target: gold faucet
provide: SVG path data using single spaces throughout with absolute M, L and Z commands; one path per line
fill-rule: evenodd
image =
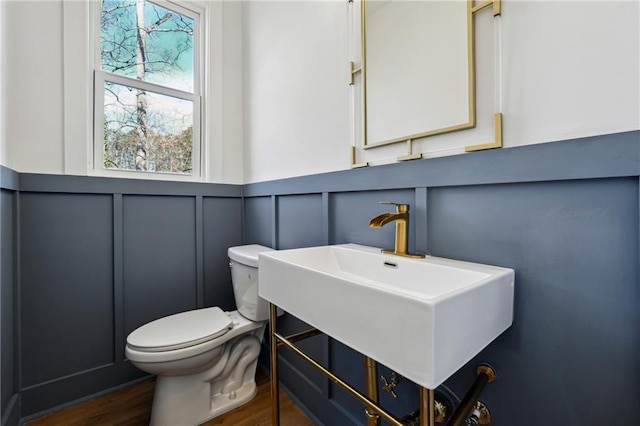
M 369 221 L 369 226 L 373 228 L 380 228 L 390 222 L 395 222 L 396 226 L 395 243 L 394 251 L 382 250 L 383 253 L 415 258 L 423 258 L 426 256 L 422 254 L 414 254 L 408 252 L 409 218 L 409 205 L 405 204 L 399 204 L 382 200 L 381 204 L 396 205 L 396 213 L 385 213 L 377 216 Z

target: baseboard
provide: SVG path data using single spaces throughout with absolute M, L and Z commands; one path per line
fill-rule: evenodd
M 48 408 L 32 414 L 27 415 L 21 419 L 20 425 L 40 417 L 60 411 L 95 398 L 101 397 L 111 393 L 134 385 L 150 379 L 155 376 L 146 375 L 145 376 L 131 380 L 103 390 L 76 399 L 71 401 Z M 4 422 L 2 426 L 5 426 Z
M 21 403 L 19 394 L 14 394 L 9 401 L 6 409 L 2 416 L 1 423 L 2 426 L 14 426 L 21 425 L 20 414 L 20 409 Z

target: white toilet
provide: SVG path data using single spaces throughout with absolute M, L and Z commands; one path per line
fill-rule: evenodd
M 150 425 L 180 426 L 197 425 L 233 409 L 252 399 L 256 395 L 255 372 L 266 323 L 269 317 L 269 303 L 258 297 L 258 253 L 272 250 L 257 244 L 228 248 L 237 311 L 225 312 L 218 307 L 189 311 L 158 319 L 138 328 L 127 337 L 126 356 L 137 368 L 157 376 Z

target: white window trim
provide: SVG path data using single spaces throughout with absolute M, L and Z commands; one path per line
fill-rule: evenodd
M 99 44 L 99 29 L 101 2 L 94 0 L 75 1 L 63 0 L 63 74 L 64 96 L 63 105 L 64 127 L 64 173 L 70 175 L 84 175 L 110 177 L 178 181 L 211 181 L 211 158 L 221 161 L 222 147 L 217 135 L 211 135 L 210 129 L 218 128 L 221 124 L 222 101 L 219 96 L 212 96 L 215 90 L 221 89 L 217 71 L 222 61 L 221 39 L 222 15 L 222 2 L 182 1 L 178 4 L 174 2 L 164 2 L 173 9 L 184 9 L 200 15 L 199 29 L 193 35 L 199 38 L 199 63 L 193 66 L 198 69 L 194 86 L 200 83 L 199 108 L 201 118 L 198 127 L 200 133 L 198 150 L 200 150 L 199 175 L 195 174 L 195 162 L 193 175 L 186 175 L 152 172 L 111 170 L 95 167 L 95 163 L 94 124 L 94 76 L 95 64 L 99 64 L 100 59 Z M 215 64 L 216 68 L 213 73 L 208 71 L 211 64 Z M 196 125 L 194 121 L 194 135 L 196 130 Z M 217 179 L 220 171 L 215 172 Z M 163 2 L 154 0 L 154 4 Z M 211 76 L 216 75 L 215 81 Z

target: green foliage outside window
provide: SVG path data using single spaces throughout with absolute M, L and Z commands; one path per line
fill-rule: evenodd
M 104 85 L 103 166 L 108 169 L 134 170 L 169 173 L 193 174 L 193 147 L 194 103 L 190 100 L 168 95 L 164 87 L 194 94 L 194 19 L 144 0 L 103 0 L 100 30 L 101 69 L 105 72 L 152 84 L 153 86 L 138 85 L 133 80 L 130 86 L 110 81 L 106 76 Z

